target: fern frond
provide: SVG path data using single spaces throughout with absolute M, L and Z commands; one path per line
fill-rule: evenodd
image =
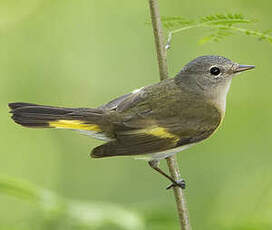
M 213 25 L 225 25 L 242 24 L 249 24 L 255 22 L 256 20 L 246 18 L 241 14 L 232 14 L 228 13 L 230 14 L 217 14 L 204 17 L 200 18 L 200 22 L 203 23 Z
M 168 29 L 173 28 L 180 26 L 191 25 L 194 23 L 194 20 L 187 19 L 182 17 L 177 16 L 173 16 L 171 17 L 162 17 L 162 23 L 164 27 Z
M 246 35 L 254 37 L 261 41 L 263 40 L 264 41 L 268 41 L 266 42 L 272 43 L 272 35 L 270 29 L 267 33 L 267 31 L 263 32 L 252 30 L 250 30 L 242 28 L 233 27 L 232 30 L 236 30 L 236 31 L 244 33 Z
M 233 34 L 229 29 L 219 29 L 219 30 L 215 32 L 210 34 L 211 35 L 206 36 L 199 40 L 199 44 L 202 45 L 208 42 L 214 41 L 212 42 L 218 42 L 229 36 Z
M 246 17 L 241 14 L 237 13 L 230 13 L 228 14 L 217 14 L 199 18 L 200 19 L 190 20 L 185 18 L 179 17 L 163 17 L 162 20 L 164 27 L 168 29 L 169 33 L 167 43 L 165 48 L 169 50 L 171 41 L 173 35 L 179 32 L 189 30 L 195 28 L 205 28 L 211 31 L 209 35 L 203 38 L 199 41 L 200 45 L 210 41 L 214 41 L 217 42 L 231 35 L 235 32 L 243 33 L 243 34 L 254 37 L 260 40 L 267 41 L 272 43 L 272 30 L 269 30 L 262 32 L 241 27 L 240 25 L 249 25 L 255 23 L 257 19 L 251 19 Z

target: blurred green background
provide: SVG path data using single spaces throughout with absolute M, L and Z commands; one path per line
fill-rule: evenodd
M 68 131 L 28 129 L 15 125 L 9 117 L 7 103 L 19 101 L 70 107 L 94 107 L 104 103 L 115 97 L 159 80 L 151 26 L 146 24 L 149 14 L 147 0 L 130 1 L 120 0 L 111 1 L 107 0 L 0 0 L 0 125 L 1 129 L 0 148 L 0 174 L 4 176 L 0 182 L 0 229 L 160 229 L 178 229 L 175 203 L 172 192 L 164 189 L 169 182 L 153 172 L 144 161 L 136 161 L 130 158 L 115 158 L 99 160 L 89 158 L 89 151 L 101 142 Z M 228 229 L 246 230 L 272 229 L 272 145 L 271 136 L 272 124 L 271 87 L 272 81 L 271 72 L 272 48 L 270 44 L 240 35 L 234 36 L 219 43 L 210 43 L 200 47 L 197 42 L 204 32 L 195 30 L 178 34 L 174 37 L 169 55 L 170 76 L 175 75 L 187 62 L 200 55 L 211 54 L 222 55 L 242 64 L 255 64 L 257 68 L 234 79 L 228 98 L 226 117 L 223 124 L 216 134 L 206 141 L 178 155 L 183 176 L 187 182 L 186 196 L 193 228 L 202 230 L 211 229 L 223 230 Z M 204 16 L 215 13 L 236 12 L 251 16 L 259 19 L 258 30 L 272 29 L 271 0 L 232 0 L 226 1 L 208 0 L 204 1 L 194 0 L 160 0 L 161 15 L 191 17 Z M 41 198 L 43 205 L 24 202 L 33 198 L 40 188 L 52 191 L 64 203 L 59 209 L 52 198 Z M 88 212 L 101 218 L 102 224 L 93 225 L 83 224 L 80 219 Z M 80 216 L 78 225 L 68 221 L 70 213 Z M 21 186 L 19 182 L 8 179 L 15 178 L 31 183 Z M 21 188 L 33 189 L 31 184 L 38 186 L 33 193 Z M 78 208 L 74 203 L 85 205 L 92 208 Z M 115 221 L 104 221 L 103 216 L 111 218 Z M 161 166 L 166 169 L 165 161 Z M 132 221 L 126 216 L 131 214 Z M 67 205 L 71 205 L 71 213 Z M 122 226 L 125 221 L 130 223 Z

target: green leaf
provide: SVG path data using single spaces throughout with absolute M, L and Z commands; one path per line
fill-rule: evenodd
M 225 25 L 242 24 L 249 24 L 255 22 L 255 20 L 250 19 L 246 18 L 241 14 L 232 14 L 228 13 L 230 14 L 219 14 L 211 15 L 204 17 L 200 18 L 200 22 L 203 23 L 213 25 Z
M 27 200 L 33 202 L 39 201 L 40 197 L 40 190 L 35 186 L 26 182 L 19 181 L 9 177 L 1 176 L 0 179 L 0 193 L 3 193 L 7 195 L 13 196 L 20 199 Z
M 199 44 L 202 45 L 208 42 L 215 41 L 213 42 L 218 42 L 229 36 L 233 34 L 230 30 L 226 29 L 219 29 L 219 30 L 215 32 L 210 34 L 211 35 L 206 36 L 199 40 Z
M 161 19 L 162 21 L 162 25 L 167 29 L 169 29 L 181 26 L 185 26 L 194 24 L 194 20 L 188 19 L 178 16 L 173 16 L 171 17 L 162 17 Z

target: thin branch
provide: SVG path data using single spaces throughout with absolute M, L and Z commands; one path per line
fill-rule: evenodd
M 156 47 L 158 62 L 160 74 L 160 79 L 163 80 L 168 78 L 168 72 L 167 57 L 166 50 L 164 44 L 163 34 L 162 30 L 161 19 L 159 13 L 158 0 L 149 0 L 150 10 L 151 17 Z M 176 201 L 179 219 L 180 225 L 181 230 L 190 230 L 191 228 L 189 221 L 189 218 L 185 200 L 184 191 L 179 187 L 173 187 L 175 197 Z M 175 180 L 180 180 L 180 172 L 178 166 L 176 156 L 171 157 L 167 158 L 167 163 L 169 168 L 169 172 Z
M 154 38 L 156 47 L 157 55 L 157 59 L 159 68 L 160 78 L 161 81 L 168 78 L 168 73 L 167 56 L 166 51 L 164 47 L 164 41 L 162 27 L 158 4 L 157 0 L 149 0 L 150 10 L 150 12 L 152 24 L 154 34 Z
M 167 42 L 165 46 L 165 49 L 168 50 L 172 47 L 171 46 L 172 34 L 173 33 L 169 32 Z
M 178 211 L 181 230 L 191 230 L 191 226 L 189 220 L 189 215 L 186 203 L 185 195 L 184 194 L 184 190 L 183 190 L 179 187 L 173 187 L 175 197 Z M 181 176 L 180 177 L 180 172 L 175 154 L 174 156 L 167 158 L 167 162 L 170 174 L 176 181 L 179 180 L 180 180 Z

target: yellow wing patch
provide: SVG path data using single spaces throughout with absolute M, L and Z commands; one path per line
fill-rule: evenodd
M 129 131 L 126 133 L 131 134 L 139 134 L 143 133 L 149 135 L 150 135 L 161 138 L 168 138 L 173 140 L 173 142 L 175 142 L 179 141 L 180 138 L 176 135 L 169 132 L 166 128 L 160 127 L 151 127 L 149 128 L 136 130 L 134 131 Z
M 83 122 L 85 121 L 75 120 L 59 120 L 55 121 L 49 122 L 49 127 L 60 128 L 68 129 L 72 129 L 85 130 L 98 132 L 102 131 L 98 125 L 94 124 L 87 124 Z
M 171 139 L 179 140 L 179 137 L 175 135 L 168 132 L 167 129 L 160 127 L 156 127 L 152 128 L 144 130 L 144 134 L 145 132 L 146 134 L 151 135 L 162 138 L 173 138 Z

